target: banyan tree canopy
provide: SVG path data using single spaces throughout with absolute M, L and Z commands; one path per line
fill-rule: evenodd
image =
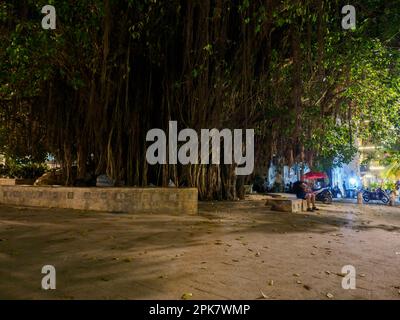
M 356 150 L 354 146 L 355 135 L 369 135 L 381 140 L 393 135 L 394 123 L 398 123 L 399 97 L 399 42 L 400 8 L 398 1 L 378 0 L 354 0 L 353 4 L 357 10 L 357 26 L 355 30 L 343 30 L 342 0 L 281 1 L 181 0 L 160 1 L 146 0 L 111 0 L 53 1 L 57 14 L 56 30 L 44 30 L 41 26 L 41 9 L 47 1 L 7 0 L 0 4 L 0 151 L 10 157 L 30 157 L 39 161 L 49 152 L 63 165 L 64 183 L 69 184 L 91 172 L 97 175 L 106 173 L 109 177 L 130 186 L 167 185 L 171 179 L 177 186 L 198 187 L 201 199 L 234 199 L 239 195 L 246 178 L 237 178 L 234 165 L 191 164 L 149 165 L 146 159 L 146 133 L 153 128 L 167 129 L 170 121 L 178 121 L 178 129 L 255 129 L 255 166 L 254 174 L 265 175 L 273 157 L 281 166 L 301 163 L 322 168 L 351 160 Z

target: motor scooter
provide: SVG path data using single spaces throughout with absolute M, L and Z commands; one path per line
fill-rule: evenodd
M 390 200 L 390 198 L 386 192 L 380 188 L 379 188 L 374 191 L 372 191 L 364 190 L 362 196 L 364 201 L 367 203 L 374 200 L 376 201 L 380 201 L 385 204 L 388 204 Z
M 325 187 L 318 190 L 314 191 L 315 197 L 316 195 L 316 200 L 324 203 L 325 204 L 332 204 L 333 200 L 333 195 L 329 187 Z

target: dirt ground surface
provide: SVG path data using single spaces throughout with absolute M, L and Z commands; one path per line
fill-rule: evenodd
M 400 208 L 376 205 L 360 206 L 340 202 L 329 206 L 320 205 L 322 210 L 317 213 L 290 214 L 269 211 L 262 197 L 253 197 L 240 202 L 200 203 L 198 216 L 142 215 L 99 213 L 68 210 L 0 207 L 0 299 L 180 299 L 185 294 L 197 299 L 400 299 Z M 342 290 L 342 268 L 345 264 L 355 266 L 357 273 L 357 290 Z M 41 290 L 42 270 L 43 265 L 53 265 L 57 272 L 56 290 Z

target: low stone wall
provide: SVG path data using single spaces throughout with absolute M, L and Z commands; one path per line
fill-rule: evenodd
M 34 180 L 32 179 L 18 179 L 4 178 L 0 178 L 0 186 L 5 185 L 3 186 L 27 185 L 32 185 L 34 184 Z
M 198 210 L 198 191 L 194 188 L 187 188 L 183 189 L 177 188 L 83 188 L 61 187 L 7 186 L 0 186 L 0 204 L 53 208 L 62 208 L 83 210 L 128 213 L 155 213 L 178 214 L 197 214 Z

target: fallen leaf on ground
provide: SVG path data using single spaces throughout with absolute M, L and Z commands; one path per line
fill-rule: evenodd
M 300 284 L 301 284 L 303 283 L 299 280 L 295 283 Z
M 274 284 L 274 280 L 270 280 L 269 282 L 269 286 L 273 286 Z
M 193 297 L 193 294 L 191 293 L 184 293 L 181 298 L 183 300 L 187 300 Z
M 300 274 L 296 273 L 294 273 L 293 276 L 296 277 L 300 277 Z
M 329 299 L 333 299 L 334 297 L 334 295 L 330 293 L 327 293 L 326 295 Z
M 309 291 L 311 290 L 311 287 L 307 285 L 303 285 L 303 288 Z
M 264 292 L 260 290 L 261 296 L 259 299 L 269 299 L 269 297 L 268 296 L 264 294 Z
M 254 255 L 257 257 L 260 257 L 260 252 L 258 252 Z

